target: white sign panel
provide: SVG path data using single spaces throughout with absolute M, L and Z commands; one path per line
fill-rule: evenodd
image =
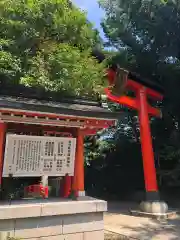
M 60 137 L 36 136 L 19 135 L 11 134 L 7 134 L 5 151 L 4 160 L 3 177 L 7 177 L 11 175 L 15 177 L 38 176 L 46 175 L 49 176 L 64 176 L 68 174 L 73 177 L 74 173 L 74 166 L 76 143 L 76 138 Z

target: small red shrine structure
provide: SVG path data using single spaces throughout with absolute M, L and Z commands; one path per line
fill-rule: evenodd
M 82 99 L 64 98 L 56 96 L 56 100 L 48 93 L 34 92 L 21 86 L 9 88 L 0 86 L 0 174 L 1 200 L 7 192 L 5 201 L 1 201 L 0 207 L 0 228 L 3 239 L 10 237 L 20 239 L 87 239 L 93 238 L 103 240 L 104 234 L 103 214 L 107 209 L 107 203 L 101 200 L 93 199 L 85 195 L 84 182 L 84 136 L 94 134 L 100 129 L 114 125 L 118 116 L 101 107 L 99 103 L 96 101 Z M 16 183 L 25 191 L 19 193 L 17 198 L 10 197 L 17 192 Z M 51 187 L 58 189 L 55 196 L 50 190 Z M 73 192 L 72 199 L 70 194 L 71 188 Z M 42 184 L 38 183 L 42 178 Z M 63 186 L 60 180 L 64 180 Z
M 17 177 L 36 176 L 38 175 L 37 165 L 43 163 L 43 165 L 39 171 L 39 176 L 47 175 L 47 177 L 53 175 L 49 170 L 55 168 L 56 175 L 53 177 L 64 176 L 64 189 L 61 195 L 66 197 L 70 194 L 71 186 L 73 191 L 77 197 L 84 196 L 84 137 L 87 135 L 93 135 L 99 130 L 115 124 L 118 115 L 103 109 L 97 101 L 88 100 L 82 99 L 64 98 L 59 101 L 52 101 L 51 98 L 47 100 L 47 93 L 39 99 L 35 98 L 32 93 L 27 93 L 27 89 L 14 89 L 8 90 L 1 88 L 0 99 L 0 184 L 2 187 L 4 177 L 13 176 Z M 38 137 L 46 139 L 46 142 L 43 148 L 47 148 L 47 145 L 52 148 L 63 148 L 62 143 L 63 139 L 75 139 L 76 143 L 74 155 L 67 154 L 67 160 L 63 150 L 57 149 L 57 152 L 47 153 L 42 153 L 43 149 L 40 153 L 36 153 L 37 149 L 33 144 L 34 140 L 38 145 L 39 143 Z M 74 161 L 74 169 L 69 174 L 66 167 L 60 166 L 60 164 L 70 164 L 70 161 Z M 24 136 L 29 136 L 34 137 L 30 144 L 28 139 L 20 139 Z M 62 140 L 57 147 L 54 145 L 53 141 L 59 138 Z M 29 165 L 29 162 L 32 161 L 36 154 L 36 163 Z M 55 164 L 59 171 L 58 173 L 54 166 L 59 155 L 59 163 Z M 40 159 L 42 160 L 37 160 L 37 154 L 45 156 Z M 18 146 L 13 150 L 12 144 L 17 145 L 18 142 Z M 15 159 L 16 157 L 17 163 L 12 163 Z M 6 145 L 12 145 L 8 147 L 6 146 L 6 151 L 4 151 Z M 33 152 L 34 156 L 33 158 L 30 152 Z M 57 153 L 58 151 L 62 151 L 62 153 Z M 36 170 L 36 175 L 33 174 Z M 13 143 L 11 142 L 14 137 Z M 62 168 L 64 169 L 62 173 Z

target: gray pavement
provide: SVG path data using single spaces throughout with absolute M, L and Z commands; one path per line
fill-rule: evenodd
M 167 220 L 157 220 L 144 217 L 130 216 L 128 209 L 137 209 L 138 205 L 134 203 L 112 202 L 108 202 L 108 211 L 105 215 L 105 231 L 113 232 L 122 235 L 120 236 L 125 236 L 131 239 L 148 240 L 152 239 L 153 240 L 180 240 L 180 216 L 175 217 Z

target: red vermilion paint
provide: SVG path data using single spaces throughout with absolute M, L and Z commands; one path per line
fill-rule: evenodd
M 137 110 L 139 115 L 140 129 L 141 145 L 143 161 L 144 175 L 145 183 L 145 187 L 147 192 L 157 192 L 158 190 L 156 172 L 154 160 L 154 156 L 152 144 L 151 132 L 150 130 L 149 115 L 158 117 L 162 116 L 160 110 L 149 105 L 148 100 L 147 102 L 147 97 L 151 97 L 153 99 L 158 100 L 162 100 L 163 98 L 162 94 L 158 93 L 159 92 L 152 90 L 154 89 L 147 88 L 141 84 L 131 80 L 129 78 L 126 84 L 126 89 L 132 90 L 135 94 L 135 99 L 124 95 L 119 97 L 112 94 L 110 88 L 105 88 L 105 92 L 108 98 L 112 101 L 136 110 Z M 109 85 L 112 85 L 114 82 L 115 74 L 111 68 L 108 72 L 108 77 Z

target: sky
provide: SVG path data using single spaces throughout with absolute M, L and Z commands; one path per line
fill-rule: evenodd
M 101 37 L 105 38 L 104 37 L 104 35 L 100 25 L 101 18 L 103 17 L 103 12 L 101 8 L 100 10 L 97 0 L 73 0 L 73 1 L 77 6 L 86 11 L 87 11 L 88 15 L 88 20 L 92 22 L 96 28 L 100 31 Z

